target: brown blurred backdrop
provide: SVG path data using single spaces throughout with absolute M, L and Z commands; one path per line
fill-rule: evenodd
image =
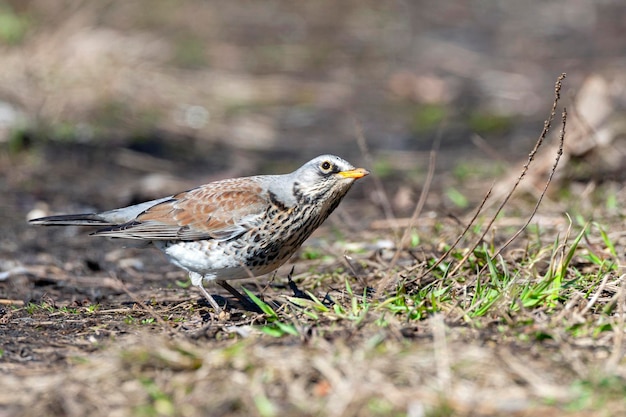
M 372 169 L 383 178 L 418 188 L 425 174 L 430 146 L 440 130 L 442 140 L 437 171 L 462 178 L 495 162 L 500 166 L 483 175 L 492 179 L 507 168 L 511 161 L 523 161 L 538 135 L 552 103 L 554 81 L 561 72 L 569 73 L 564 95 L 566 105 L 591 74 L 600 74 L 609 84 L 612 102 L 617 109 L 625 105 L 626 33 L 626 3 L 620 0 L 503 1 L 261 1 L 117 1 L 69 1 L 19 0 L 0 2 L 0 145 L 10 156 L 33 146 L 45 149 L 38 165 L 42 181 L 56 181 L 51 167 L 69 171 L 64 175 L 80 183 L 75 173 L 105 162 L 104 178 L 129 170 L 129 177 L 158 173 L 193 183 L 223 176 L 286 171 L 321 153 L 336 153 L 361 166 L 365 161 L 356 139 L 361 129 L 373 156 Z M 154 196 L 165 194 L 170 189 L 161 179 L 154 184 Z M 411 197 L 399 206 L 411 209 Z M 86 175 L 85 182 L 93 187 L 94 179 Z

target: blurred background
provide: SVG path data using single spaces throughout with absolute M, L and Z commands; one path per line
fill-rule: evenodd
M 587 85 L 585 112 L 595 113 L 572 143 L 593 135 L 592 145 L 582 147 L 577 156 L 585 155 L 602 139 L 612 147 L 623 134 L 626 93 L 626 3 L 620 0 L 436 1 L 218 1 L 128 0 L 76 1 L 13 0 L 0 2 L 0 186 L 21 216 L 37 205 L 40 212 L 114 207 L 164 195 L 210 180 L 231 176 L 287 172 L 321 153 L 333 153 L 373 170 L 383 181 L 396 216 L 412 212 L 428 167 L 428 154 L 436 137 L 441 137 L 436 176 L 428 206 L 462 211 L 483 197 L 482 184 L 506 175 L 512 166 L 517 175 L 550 112 L 557 75 L 567 72 L 562 104 L 572 106 Z M 592 162 L 591 169 L 574 171 L 584 179 L 592 177 L 596 166 L 617 175 L 622 172 L 621 154 L 614 149 Z M 375 187 L 355 187 L 355 197 L 369 197 L 376 203 Z
M 332 415 L 382 415 L 398 410 L 397 400 L 409 404 L 398 415 L 516 415 L 551 415 L 552 405 L 577 414 L 624 415 L 623 327 L 618 266 L 626 245 L 624 231 L 626 144 L 626 0 L 186 0 L 0 0 L 0 370 L 0 403 L 17 393 L 27 415 L 89 415 L 89 411 L 130 405 L 128 415 L 191 415 L 195 410 L 272 415 L 331 409 Z M 261 322 L 234 313 L 230 324 L 212 321 L 183 272 L 155 251 L 132 247 L 132 243 L 92 238 L 86 229 L 31 227 L 25 219 L 46 215 L 111 209 L 175 193 L 213 180 L 238 176 L 289 172 L 316 155 L 334 153 L 374 173 L 357 182 L 337 210 L 277 277 L 255 282 L 255 292 L 279 300 L 291 293 L 284 284 L 291 269 L 299 286 L 324 300 L 341 299 L 346 313 L 322 315 L 315 325 L 280 313 L 276 323 L 297 327 L 300 336 L 234 345 Z M 552 129 L 525 179 L 473 256 L 457 274 L 445 268 L 423 277 L 422 271 L 453 243 L 494 181 L 493 201 L 447 260 L 458 259 L 475 240 L 520 173 L 551 111 L 556 78 L 567 73 Z M 564 153 L 549 192 L 523 239 L 515 241 L 502 264 L 486 263 L 487 256 L 526 223 L 557 156 L 562 105 L 569 110 Z M 438 138 L 436 174 L 415 228 L 406 226 L 427 180 L 430 151 Z M 398 297 L 370 305 L 361 289 L 399 276 Z M 141 327 L 163 331 L 164 338 L 137 339 Z M 131 354 L 105 353 L 106 346 L 118 346 Z M 394 251 L 406 229 L 405 250 Z M 217 343 L 197 349 L 204 336 Z M 489 264 L 484 286 L 479 267 Z M 179 346 L 177 333 L 190 339 Z

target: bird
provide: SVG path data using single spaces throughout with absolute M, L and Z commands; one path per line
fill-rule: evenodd
M 356 180 L 369 174 L 368 170 L 356 167 L 336 155 L 321 155 L 309 161 L 293 172 L 279 175 L 261 175 L 218 180 L 177 194 L 121 208 L 95 213 L 56 215 L 32 219 L 31 224 L 49 226 L 88 226 L 99 227 L 91 235 L 145 241 L 162 251 L 171 263 L 187 271 L 192 284 L 197 287 L 218 315 L 222 309 L 205 287 L 203 283 L 213 281 L 240 299 L 245 298 L 226 281 L 260 276 L 273 271 L 284 264 L 337 207 Z

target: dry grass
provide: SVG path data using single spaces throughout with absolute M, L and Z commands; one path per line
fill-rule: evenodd
M 46 348 L 36 348 L 20 362 L 15 352 L 4 351 L 3 376 L 0 400 L 6 415 L 190 415 L 322 415 L 326 416 L 441 415 L 618 415 L 625 412 L 623 398 L 626 387 L 622 345 L 624 297 L 622 280 L 597 227 L 586 230 L 587 244 L 572 238 L 551 242 L 527 237 L 527 250 L 517 249 L 500 258 L 487 274 L 477 277 L 474 272 L 489 261 L 488 252 L 475 251 L 469 266 L 453 279 L 436 272 L 430 284 L 402 286 L 382 299 L 372 299 L 354 276 L 340 270 L 341 259 L 326 267 L 334 273 L 323 275 L 304 273 L 294 278 L 302 288 L 319 295 L 329 287 L 332 304 L 289 297 L 280 289 L 271 288 L 264 291 L 266 315 L 234 311 L 220 322 L 207 321 L 207 308 L 188 301 L 170 299 L 181 291 L 160 295 L 171 300 L 165 303 L 152 302 L 150 313 L 134 305 L 113 309 L 82 307 L 67 309 L 43 304 L 16 308 L 4 316 L 3 327 L 23 327 L 26 320 L 35 333 L 59 337 L 42 342 L 52 354 L 62 355 L 62 360 L 41 357 Z M 372 278 L 385 272 L 375 265 L 392 259 L 352 255 L 361 278 Z M 398 264 L 407 278 L 423 270 L 404 256 Z M 574 249 L 573 261 L 566 264 L 561 255 Z M 562 267 L 562 282 L 549 275 Z M 162 324 L 152 318 L 153 313 L 165 320 Z
M 327 249 L 305 251 L 297 266 L 300 271 L 315 265 L 314 271 L 301 272 L 292 278 L 313 300 L 288 296 L 287 283 L 277 277 L 267 288 L 257 288 L 265 314 L 247 313 L 232 308 L 229 315 L 216 322 L 197 294 L 181 289 L 155 291 L 146 283 L 133 283 L 132 291 L 113 298 L 113 305 L 55 305 L 52 300 L 5 309 L 2 319 L 3 332 L 14 340 L 3 347 L 0 399 L 4 415 L 46 415 L 53 416 L 116 415 L 341 416 L 450 416 L 619 415 L 626 412 L 623 399 L 626 388 L 626 367 L 623 360 L 624 286 L 618 253 L 623 253 L 626 241 L 620 232 L 606 233 L 607 225 L 574 223 L 542 216 L 506 252 L 492 260 L 502 231 L 517 230 L 522 219 L 498 218 L 493 224 L 498 233 L 473 250 L 455 276 L 448 275 L 453 263 L 445 260 L 425 275 L 447 247 L 438 245 L 465 228 L 450 222 L 420 226 L 421 245 L 397 252 L 367 247 L 385 234 L 360 233 L 349 239 L 360 244 L 346 257 L 337 256 L 348 242 L 328 243 Z M 400 281 L 379 298 L 373 297 L 371 289 L 393 260 Z M 449 254 L 452 259 L 463 259 L 468 250 L 463 242 Z M 482 233 L 474 227 L 462 241 L 469 243 Z M 137 305 L 132 298 L 150 301 Z M 114 288 L 116 280 L 102 283 Z M 55 276 L 44 272 L 40 278 Z
M 312 300 L 290 296 L 284 268 L 264 289 L 258 286 L 249 293 L 263 295 L 257 302 L 265 314 L 248 313 L 232 307 L 226 316 L 216 318 L 189 288 L 153 289 L 153 285 L 171 285 L 173 278 L 137 269 L 135 258 L 141 250 L 130 250 L 130 257 L 114 260 L 115 272 L 91 271 L 89 280 L 77 265 L 46 266 L 50 258 L 4 275 L 7 280 L 26 275 L 31 283 L 53 284 L 53 294 L 22 306 L 3 300 L 0 400 L 2 415 L 41 416 L 127 415 L 330 416 L 452 416 L 617 415 L 626 412 L 623 399 L 626 388 L 626 368 L 623 357 L 625 293 L 620 256 L 626 246 L 623 234 L 609 231 L 620 220 L 608 218 L 601 224 L 543 212 L 529 223 L 520 217 L 477 217 L 478 227 L 442 220 L 416 222 L 402 247 L 386 249 L 387 231 L 366 231 L 328 240 L 329 231 L 301 254 L 294 281 Z M 99 304 L 62 294 L 80 287 L 118 293 Z M 393 283 L 378 295 L 372 289 L 382 277 L 393 276 Z M 518 202 L 516 209 L 528 213 L 535 204 Z M 502 251 L 498 249 L 515 233 L 519 237 Z M 489 225 L 494 232 L 486 236 L 482 224 Z
M 422 208 L 432 209 L 432 193 L 442 193 L 433 180 L 437 150 L 433 147 L 425 187 L 409 218 L 396 218 L 386 180 L 375 178 L 377 201 L 350 201 L 358 191 L 357 187 L 336 215 L 296 258 L 294 281 L 311 299 L 290 296 L 289 265 L 270 279 L 248 285 L 264 314 L 241 311 L 233 301 L 227 315 L 216 318 L 180 272 L 146 251 L 81 237 L 78 232 L 26 229 L 23 216 L 36 202 L 111 205 L 138 172 L 169 169 L 176 164 L 124 150 L 112 165 L 101 164 L 102 153 L 85 157 L 60 152 L 47 159 L 45 150 L 16 142 L 16 150 L 0 149 L 0 191 L 12 209 L 0 212 L 3 229 L 0 241 L 0 416 L 304 416 L 609 416 L 626 414 L 625 310 L 626 288 L 623 256 L 626 246 L 620 209 L 626 203 L 616 184 L 562 184 L 550 205 L 540 207 L 558 165 L 575 157 L 565 133 L 538 152 L 558 111 L 559 78 L 552 112 L 523 169 L 511 169 L 492 189 L 482 183 L 472 216 L 458 218 L 424 215 Z M 176 56 L 174 37 L 145 49 L 147 32 L 100 30 L 94 24 L 103 6 L 83 6 L 52 35 L 36 31 L 22 47 L 6 51 L 2 92 L 44 127 L 71 126 L 56 139 L 95 141 L 98 125 L 122 136 L 129 125 L 141 131 L 155 128 L 213 144 L 237 138 L 238 149 L 277 149 L 274 106 L 317 107 L 334 114 L 359 101 L 357 84 L 305 80 L 300 74 L 317 61 L 334 68 L 333 60 L 302 53 L 264 56 L 266 48 L 242 48 L 205 23 L 196 29 L 220 40 L 212 61 L 223 67 L 193 71 L 202 56 Z M 179 103 L 206 103 L 212 123 L 194 127 L 181 122 Z M 268 76 L 262 62 L 272 56 L 301 60 L 291 75 Z M 233 75 L 228 55 L 245 57 L 257 52 L 255 72 Z M 173 33 L 186 26 L 190 11 L 168 9 L 169 2 L 159 2 L 158 13 L 174 15 Z M 532 179 L 532 202 L 520 194 L 538 157 L 547 162 Z M 367 149 L 366 131 L 357 123 L 357 143 L 372 168 L 379 162 Z M 361 212 L 378 208 L 386 217 L 359 231 Z M 349 13 L 358 28 L 370 29 L 369 13 Z M 326 31 L 327 17 L 311 3 L 311 13 L 319 12 L 312 29 Z M 136 8 L 112 8 L 110 21 L 121 22 L 125 10 L 143 16 Z M 254 8 L 244 13 L 233 7 L 228 13 L 251 23 L 256 17 Z M 61 46 L 96 51 L 63 58 Z M 116 180 L 106 188 L 99 181 L 114 170 Z M 582 138 L 599 129 L 599 122 L 578 133 Z M 223 155 L 211 148 L 216 163 L 228 165 Z M 414 153 L 397 164 L 414 166 Z M 355 126 L 341 122 L 343 137 Z M 164 57 L 187 59 L 172 66 Z M 210 9 L 197 17 L 211 20 Z M 77 29 L 69 44 L 64 36 Z M 248 163 L 231 163 L 238 171 Z

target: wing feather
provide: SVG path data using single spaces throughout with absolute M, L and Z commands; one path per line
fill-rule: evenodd
M 113 237 L 148 240 L 181 240 L 186 241 L 208 239 L 226 240 L 236 238 L 259 223 L 269 204 L 269 198 L 254 176 L 214 182 L 173 196 L 148 208 L 129 222 L 99 230 L 94 234 Z

